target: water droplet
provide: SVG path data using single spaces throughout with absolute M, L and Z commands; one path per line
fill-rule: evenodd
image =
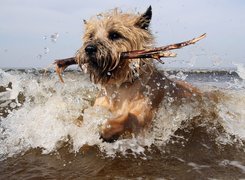
M 171 104 L 174 100 L 174 98 L 170 97 L 168 97 L 168 100 Z
M 116 94 L 114 92 L 112 95 L 113 100 L 115 97 L 116 99 Z
M 49 52 L 49 48 L 48 47 L 44 47 L 44 54 L 50 53 Z
M 45 36 L 44 34 L 43 39 L 46 40 L 47 38 L 46 34 Z
M 176 78 L 181 80 L 185 80 L 186 79 L 188 75 L 183 73 L 184 72 L 180 71 L 176 74 Z
M 108 71 L 107 74 L 109 76 L 111 76 L 111 72 Z
M 40 55 L 39 53 L 37 56 L 38 59 L 41 59 L 42 57 L 41 53 Z
M 198 57 L 195 56 L 191 57 L 187 62 L 186 60 L 187 65 L 190 65 L 188 66 L 193 67 L 195 64 L 197 60 L 197 58 Z
M 11 102 L 13 103 L 10 103 L 10 107 L 14 109 L 17 105 L 15 102 Z
M 106 126 L 107 129 L 110 129 L 111 127 L 110 123 L 109 125 Z
M 136 72 L 134 73 L 135 77 L 139 77 L 139 73 Z
M 50 36 L 52 42 L 56 42 L 59 36 L 59 34 L 57 33 L 55 33 L 51 35 Z

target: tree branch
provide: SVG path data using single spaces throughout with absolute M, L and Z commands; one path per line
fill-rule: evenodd
M 64 83 L 64 81 L 61 75 L 64 70 L 69 66 L 72 65 L 77 64 L 76 59 L 75 61 L 75 57 L 71 57 L 69 58 L 57 60 L 54 61 L 56 62 L 52 63 L 56 65 L 56 72 L 58 75 L 61 82 Z
M 151 58 L 155 59 L 161 63 L 164 64 L 164 63 L 161 59 L 161 58 L 176 57 L 177 54 L 172 52 L 170 52 L 170 50 L 179 49 L 189 45 L 194 44 L 202 39 L 206 37 L 206 33 L 198 37 L 191 40 L 186 41 L 179 43 L 168 45 L 156 48 L 151 49 L 137 50 L 125 52 L 123 52 L 120 54 L 120 58 L 123 59 L 132 59 L 147 58 Z M 54 65 L 56 65 L 56 72 L 58 75 L 62 83 L 63 81 L 61 74 L 68 66 L 72 65 L 77 64 L 75 57 L 70 57 L 70 58 L 55 60 Z
M 177 56 L 170 53 L 168 54 L 166 54 L 163 52 L 175 49 L 179 49 L 186 46 L 193 44 L 194 44 L 202 39 L 206 37 L 206 33 L 198 37 L 191 40 L 185 41 L 180 43 L 168 45 L 160 47 L 147 50 L 138 50 L 126 52 L 121 53 L 121 58 L 124 59 L 142 58 L 154 58 L 168 57 L 172 57 Z

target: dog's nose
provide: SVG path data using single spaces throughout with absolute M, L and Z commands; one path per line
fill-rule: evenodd
M 86 54 L 91 55 L 97 52 L 97 47 L 94 45 L 89 45 L 85 47 L 85 50 Z

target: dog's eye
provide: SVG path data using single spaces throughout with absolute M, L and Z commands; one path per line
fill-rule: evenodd
M 109 33 L 108 38 L 111 40 L 117 40 L 121 38 L 122 37 L 120 33 L 113 31 Z

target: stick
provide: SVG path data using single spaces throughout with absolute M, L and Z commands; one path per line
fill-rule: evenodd
M 147 50 L 140 50 L 125 52 L 121 53 L 121 58 L 124 59 L 142 58 L 149 58 L 149 57 L 153 58 L 158 57 L 156 58 L 167 57 L 175 57 L 171 54 L 166 54 L 162 52 L 167 51 L 175 49 L 179 49 L 186 46 L 193 44 L 194 44 L 202 39 L 206 37 L 206 33 L 198 37 L 191 40 L 185 41 L 180 43 L 168 45 L 160 47 Z M 161 54 L 162 53 L 164 54 Z
M 157 51 L 147 52 L 149 50 L 136 50 L 138 51 L 122 52 L 120 58 L 123 59 L 130 59 L 147 58 L 151 58 L 155 59 L 161 63 L 164 64 L 164 62 L 160 59 L 163 58 L 172 57 L 176 57 L 177 55 L 178 54 L 168 51 L 169 52 L 165 52 L 161 50 Z
M 61 82 L 64 83 L 64 81 L 61 75 L 64 70 L 69 66 L 74 64 L 78 64 L 77 63 L 75 59 L 75 57 L 71 57 L 69 58 L 57 60 L 54 61 L 56 62 L 52 63 L 56 65 L 56 72 L 58 75 Z
M 176 57 L 177 54 L 169 51 L 169 50 L 178 49 L 182 48 L 189 45 L 194 44 L 202 39 L 206 37 L 206 33 L 198 37 L 191 40 L 186 41 L 179 43 L 168 45 L 156 48 L 151 49 L 137 50 L 125 52 L 123 52 L 120 54 L 120 58 L 123 59 L 130 59 L 147 58 L 151 58 L 155 59 L 161 63 L 164 64 L 164 62 L 160 59 L 163 58 L 172 57 Z M 77 64 L 75 57 L 71 57 L 69 58 L 57 60 L 53 63 L 56 65 L 56 72 L 58 75 L 62 83 L 64 83 L 61 73 L 69 66 L 75 64 Z

